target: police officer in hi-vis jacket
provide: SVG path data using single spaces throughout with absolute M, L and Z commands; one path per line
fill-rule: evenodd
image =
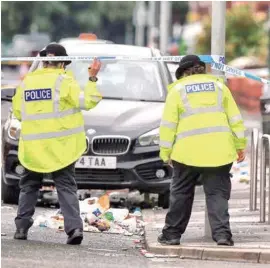
M 206 67 L 199 57 L 189 54 L 182 59 L 176 72 L 177 81 L 170 85 L 163 113 L 160 129 L 160 158 L 174 167 L 174 176 L 172 180 L 170 198 L 170 204 L 162 234 L 158 237 L 158 241 L 163 244 L 178 245 L 182 235 L 185 231 L 191 215 L 196 182 L 200 176 L 205 191 L 208 213 L 213 239 L 219 245 L 234 246 L 229 220 L 228 203 L 231 191 L 230 170 L 234 161 L 242 162 L 246 156 L 244 152 L 247 142 L 243 120 L 236 104 L 227 86 L 212 75 L 206 74 Z
M 83 237 L 83 224 L 80 215 L 79 202 L 77 196 L 77 186 L 75 180 L 75 163 L 86 149 L 86 139 L 84 127 L 84 121 L 81 109 L 88 110 L 94 108 L 102 98 L 96 86 L 97 76 L 101 66 L 99 61 L 95 60 L 89 70 L 89 81 L 83 91 L 76 80 L 71 76 L 65 74 L 64 66 L 70 63 L 65 61 L 62 62 L 50 61 L 49 56 L 67 56 L 65 48 L 58 44 L 50 44 L 39 54 L 42 56 L 47 56 L 48 60 L 44 68 L 38 69 L 33 72 L 27 74 L 23 81 L 17 89 L 15 96 L 13 98 L 13 112 L 17 119 L 21 121 L 21 130 L 19 142 L 19 150 L 18 154 L 20 163 L 27 169 L 28 175 L 20 180 L 20 192 L 17 216 L 15 219 L 16 229 L 14 238 L 23 240 L 27 239 L 28 230 L 32 225 L 35 208 L 44 173 L 51 173 L 57 190 L 60 205 L 64 218 L 64 227 L 68 237 L 67 244 L 81 244 Z

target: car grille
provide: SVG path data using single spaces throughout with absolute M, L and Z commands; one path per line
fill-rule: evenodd
M 118 169 L 114 170 L 94 169 L 77 169 L 75 170 L 76 180 L 84 181 L 89 180 L 90 180 L 94 182 L 104 181 L 117 182 L 124 181 L 124 173 L 122 170 Z
M 163 169 L 165 172 L 165 178 L 170 177 L 172 172 L 165 167 L 164 167 L 162 163 L 154 163 L 156 164 L 148 163 L 150 164 L 146 164 L 138 166 L 137 166 L 136 170 L 139 175 L 145 180 L 158 180 L 157 176 L 156 175 L 156 171 L 159 169 Z
M 104 137 L 100 136 L 98 137 L 94 137 L 92 140 L 92 145 L 91 143 L 93 153 L 103 155 L 121 155 L 127 153 L 129 149 L 130 143 L 130 139 L 127 137 L 118 136 L 114 137 Z

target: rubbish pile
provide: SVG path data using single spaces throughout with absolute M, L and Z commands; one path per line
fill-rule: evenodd
M 89 232 L 99 232 L 119 234 L 123 234 L 129 236 L 134 235 L 143 235 L 144 233 L 143 226 L 144 228 L 144 223 L 141 219 L 142 215 L 140 208 L 136 208 L 130 213 L 129 209 L 123 208 L 110 208 L 110 199 L 108 193 L 99 198 L 97 197 L 87 198 L 81 201 L 79 200 L 81 217 L 83 221 L 84 225 L 84 231 Z M 62 214 L 61 209 L 59 209 L 52 214 L 44 216 L 38 216 L 34 224 L 36 226 L 52 228 L 60 230 L 64 230 L 64 218 Z

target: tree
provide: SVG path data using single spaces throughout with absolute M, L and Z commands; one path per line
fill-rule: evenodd
M 22 34 L 29 33 L 32 25 L 36 25 L 39 31 L 49 33 L 53 40 L 57 41 L 61 38 L 71 36 L 77 36 L 82 32 L 93 32 L 98 31 L 98 37 L 103 38 L 107 35 L 111 24 L 120 23 L 124 24 L 132 19 L 132 13 L 135 3 L 126 1 L 127 2 L 115 1 L 117 2 L 79 1 L 30 1 L 24 2 L 14 1 L 6 1 L 1 3 L 2 27 L 2 39 L 7 42 L 16 34 Z M 104 23 L 108 23 L 109 25 L 104 25 Z
M 172 2 L 173 16 L 173 21 L 177 21 L 182 25 L 184 25 L 185 24 L 187 19 L 187 15 L 189 11 L 189 2 L 187 1 L 174 1 Z
M 263 25 L 264 21 L 257 17 L 252 10 L 250 6 L 246 6 L 234 7 L 226 13 L 226 40 L 225 49 L 226 57 L 227 61 L 243 56 L 255 55 L 265 60 L 266 53 L 267 47 L 267 35 L 264 29 Z M 203 22 L 204 27 L 202 34 L 198 38 L 196 48 L 198 54 L 211 54 L 211 18 L 206 17 Z

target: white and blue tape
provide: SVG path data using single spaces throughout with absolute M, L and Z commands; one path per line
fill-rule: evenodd
M 213 62 L 212 61 L 211 66 L 212 69 L 222 71 L 226 73 L 234 76 L 238 76 L 247 78 L 260 82 L 264 84 L 266 84 L 270 85 L 270 80 L 265 79 L 254 75 L 248 72 L 246 72 L 242 70 L 226 65 L 222 63 Z
M 159 61 L 174 62 L 178 62 L 185 56 L 168 56 L 152 57 L 148 57 L 126 56 L 54 56 L 56 57 L 51 56 L 50 57 L 5 57 L 1 58 L 1 62 L 14 61 L 39 61 L 43 60 L 48 61 L 48 59 L 51 61 L 93 61 L 94 57 L 102 61 L 118 60 L 139 61 L 137 60 L 148 61 Z M 218 62 L 219 63 L 224 63 L 225 59 L 223 56 L 215 55 L 199 55 L 200 59 L 206 63 Z
M 51 61 L 91 61 L 95 58 L 99 59 L 100 61 L 121 60 L 136 61 L 140 60 L 141 61 L 156 61 L 173 62 L 177 63 L 185 56 L 169 56 L 151 57 L 115 56 L 63 56 L 65 57 L 5 57 L 1 58 L 1 62 L 20 61 L 25 61 L 23 62 L 32 61 L 48 61 L 48 58 Z M 230 75 L 244 77 L 266 84 L 270 85 L 270 80 L 265 79 L 239 69 L 226 65 L 225 64 L 225 57 L 218 55 L 198 55 L 203 62 L 210 64 L 212 69 L 225 72 L 225 73 Z

